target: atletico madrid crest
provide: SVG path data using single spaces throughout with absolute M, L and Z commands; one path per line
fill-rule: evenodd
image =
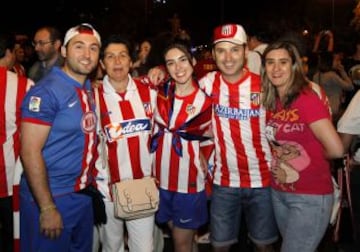
M 256 92 L 257 93 L 251 93 L 250 96 L 251 105 L 254 106 L 259 106 L 260 102 L 260 93 Z
M 146 116 L 150 117 L 152 114 L 151 103 L 147 102 L 144 102 L 143 105 Z
M 190 115 L 195 113 L 196 108 L 192 104 L 188 104 L 186 108 L 186 113 Z

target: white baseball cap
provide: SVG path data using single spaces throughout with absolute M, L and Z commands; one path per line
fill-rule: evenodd
M 235 24 L 227 24 L 216 27 L 214 30 L 213 37 L 213 44 L 215 44 L 219 42 L 225 41 L 237 44 L 242 45 L 247 43 L 247 36 L 244 29 L 241 25 Z
M 101 39 L 99 34 L 93 27 L 93 26 L 87 23 L 83 23 L 81 24 L 71 28 L 66 32 L 63 45 L 66 46 L 69 41 L 74 37 L 79 34 L 87 34 L 95 36 L 95 37 L 98 41 L 100 46 L 101 46 Z

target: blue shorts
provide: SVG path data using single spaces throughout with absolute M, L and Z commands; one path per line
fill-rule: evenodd
M 275 220 L 271 199 L 271 194 L 270 187 L 264 188 L 239 188 L 221 187 L 217 185 L 213 186 L 212 198 L 210 208 L 210 216 L 211 244 L 215 247 L 229 246 L 238 242 L 242 214 L 244 214 L 249 237 L 256 245 L 266 245 L 274 243 L 278 238 L 278 232 Z
M 183 193 L 173 192 L 166 190 L 160 188 L 160 203 L 158 212 L 156 214 L 156 222 L 162 224 L 167 222 L 172 221 L 174 226 L 185 229 L 197 229 L 203 225 L 208 222 L 207 197 L 205 191 L 200 192 L 192 194 L 188 193 Z
M 50 239 L 46 237 L 40 232 L 39 221 L 39 209 L 36 203 L 27 197 L 20 197 L 20 247 L 22 252 L 37 251 L 49 251 L 53 252 L 76 251 L 91 251 L 92 246 L 93 228 L 93 218 L 92 201 L 90 197 L 79 193 L 70 193 L 54 197 L 54 202 L 62 218 L 64 228 L 57 239 Z

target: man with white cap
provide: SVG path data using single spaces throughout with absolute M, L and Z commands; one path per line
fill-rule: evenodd
M 219 71 L 210 72 L 201 79 L 199 84 L 213 99 L 213 128 L 215 141 L 215 155 L 213 188 L 211 201 L 210 218 L 211 242 L 215 252 L 220 251 L 229 251 L 232 245 L 238 241 L 242 213 L 245 218 L 250 239 L 255 245 L 256 251 L 272 251 L 272 245 L 278 238 L 278 234 L 272 207 L 270 191 L 270 166 L 271 156 L 270 147 L 265 136 L 266 111 L 260 104 L 261 84 L 260 77 L 250 72 L 245 64 L 248 53 L 247 37 L 243 27 L 237 24 L 226 24 L 215 28 L 212 53 Z
M 90 183 L 90 166 L 92 162 L 96 143 L 96 117 L 94 111 L 94 100 L 90 90 L 90 82 L 87 77 L 96 67 L 98 63 L 101 41 L 98 32 L 89 24 L 81 24 L 68 30 L 66 34 L 61 52 L 65 60 L 63 68 L 53 67 L 50 73 L 39 81 L 27 94 L 22 104 L 21 139 L 21 156 L 24 168 L 24 173 L 21 179 L 20 192 L 20 223 L 21 227 L 20 240 L 21 251 L 91 251 L 93 228 L 93 215 L 91 198 L 82 194 L 76 193 L 88 187 Z

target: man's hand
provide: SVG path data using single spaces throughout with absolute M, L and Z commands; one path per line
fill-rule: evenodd
M 39 222 L 40 220 L 40 232 L 45 236 L 51 239 L 55 239 L 59 237 L 62 231 L 63 227 L 62 217 L 61 216 L 59 212 L 56 208 L 52 208 L 41 212 Z

